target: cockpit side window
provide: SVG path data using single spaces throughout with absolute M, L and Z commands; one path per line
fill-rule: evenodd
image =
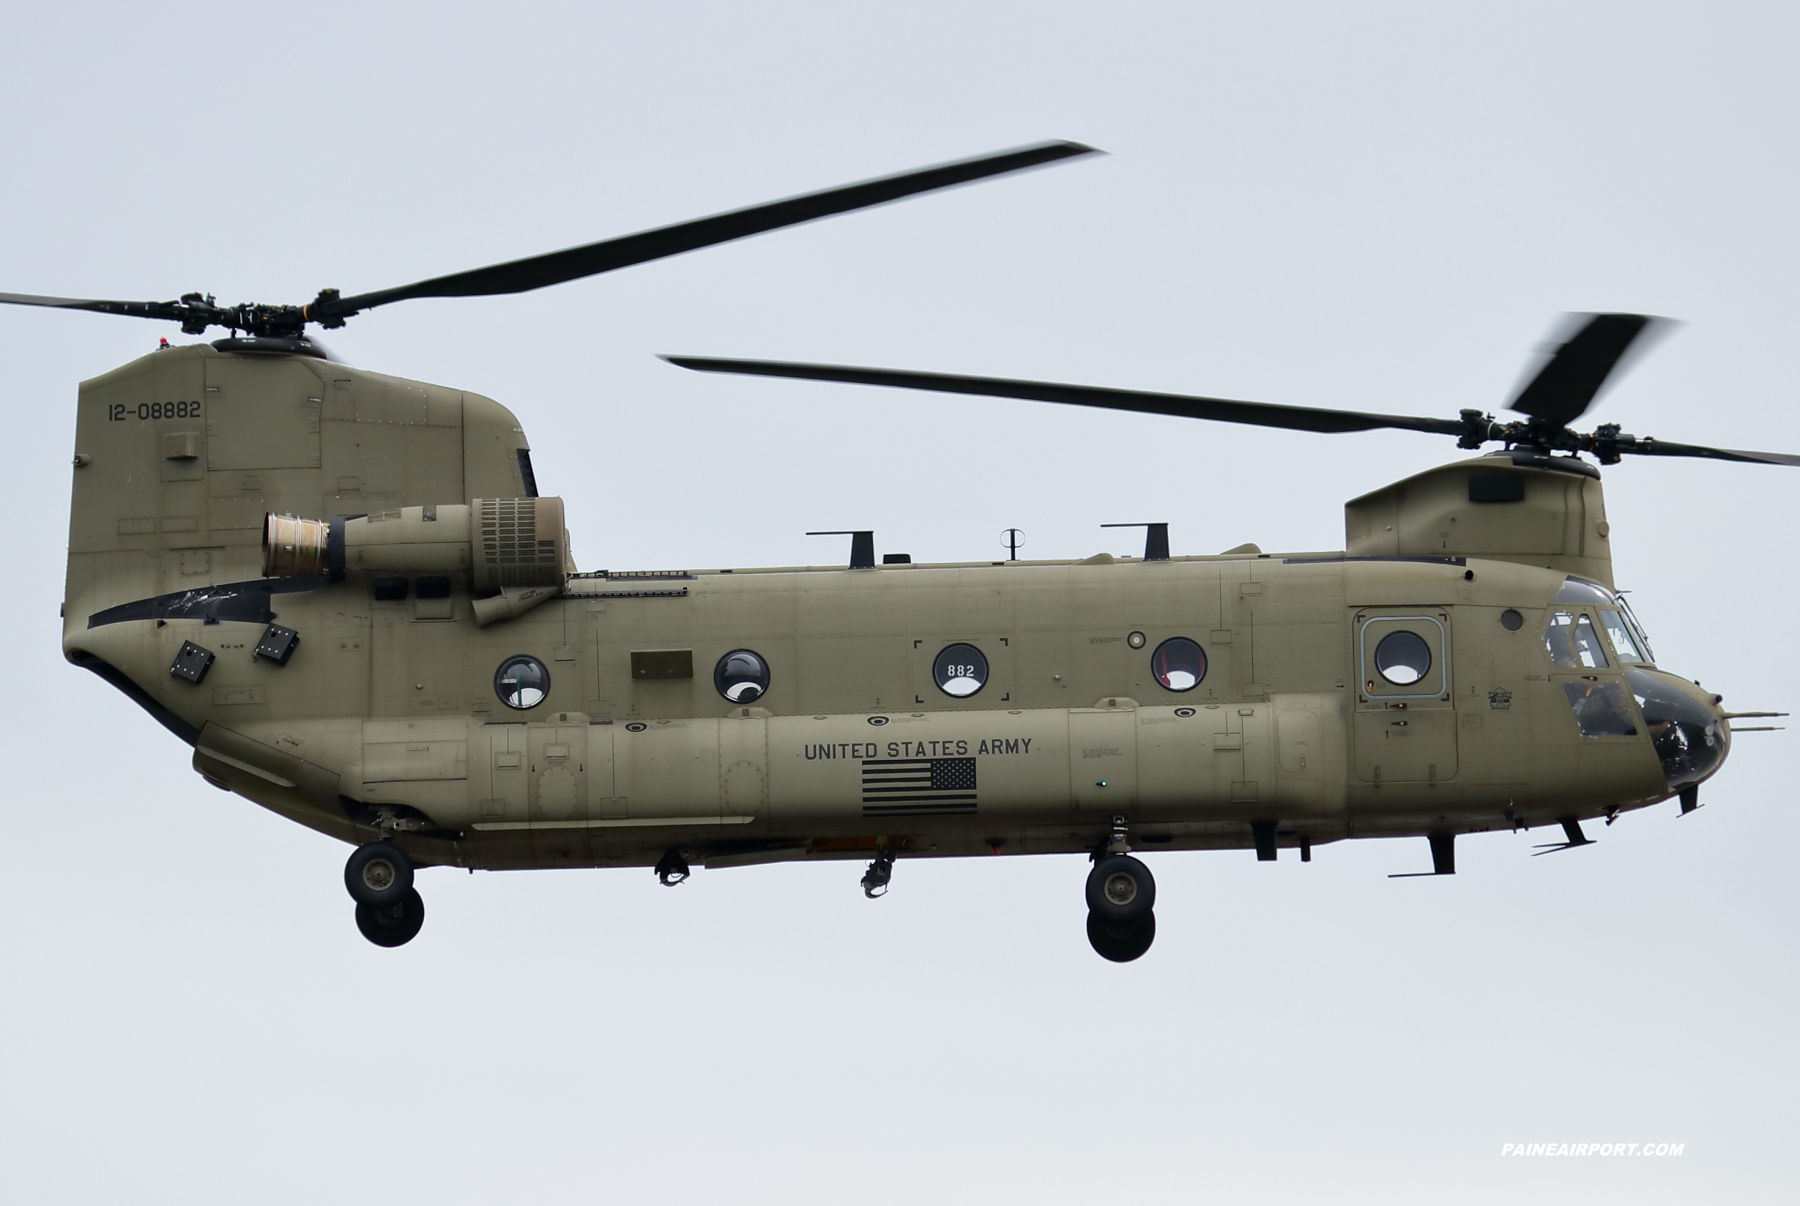
M 1583 668 L 1604 668 L 1610 665 L 1589 615 L 1582 614 L 1576 623 L 1573 635 L 1575 651 Z
M 1625 701 L 1625 696 L 1620 684 L 1613 682 L 1573 681 L 1562 684 L 1569 702 L 1576 716 L 1581 733 L 1585 736 L 1635 736 L 1638 729 Z
M 1645 662 L 1649 660 L 1639 649 L 1629 628 L 1620 611 L 1606 609 L 1599 612 L 1615 651 L 1623 662 Z
M 1605 668 L 1610 664 L 1588 614 L 1563 611 L 1557 611 L 1552 613 L 1545 635 L 1545 644 L 1552 661 L 1558 668 L 1571 670 Z
M 1570 638 L 1574 617 L 1573 613 L 1560 611 L 1552 613 L 1544 638 L 1547 651 L 1554 665 L 1560 669 L 1579 669 Z

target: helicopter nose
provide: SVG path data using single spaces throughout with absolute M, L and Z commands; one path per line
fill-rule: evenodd
M 1705 691 L 1698 683 L 1659 671 L 1633 669 L 1625 674 L 1641 711 L 1670 792 L 1681 793 L 1693 788 L 1717 771 L 1729 753 L 1730 737 L 1720 696 Z

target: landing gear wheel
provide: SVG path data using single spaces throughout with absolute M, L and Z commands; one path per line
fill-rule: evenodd
M 1147 952 L 1155 938 L 1156 926 L 1153 912 L 1144 914 L 1137 922 L 1124 926 L 1110 925 L 1090 911 L 1087 921 L 1087 935 L 1093 949 L 1104 958 L 1112 962 L 1123 963 L 1135 960 Z
M 345 866 L 345 881 L 348 892 L 358 904 L 380 909 L 400 901 L 413 887 L 414 869 L 410 858 L 398 847 L 388 841 L 375 841 L 358 847 L 350 856 Z
M 424 921 L 424 905 L 417 891 L 409 887 L 399 900 L 384 907 L 375 907 L 360 903 L 356 905 L 355 915 L 358 928 L 365 938 L 375 945 L 388 948 L 398 947 L 410 941 L 419 933 Z
M 1116 927 L 1128 927 L 1149 914 L 1154 906 L 1155 884 L 1149 868 L 1140 861 L 1128 855 L 1110 855 L 1100 859 L 1090 873 L 1086 887 L 1086 898 L 1090 913 L 1100 918 L 1105 924 Z

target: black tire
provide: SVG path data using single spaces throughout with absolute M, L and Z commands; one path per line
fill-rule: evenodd
M 1140 861 L 1128 855 L 1111 855 L 1100 859 L 1089 874 L 1086 887 L 1086 897 L 1089 910 L 1109 926 L 1130 926 L 1152 911 L 1155 899 L 1155 883 L 1148 867 Z
M 1135 960 L 1145 954 L 1154 940 L 1156 929 L 1154 913 L 1147 913 L 1134 924 L 1126 926 L 1110 925 L 1090 912 L 1087 922 L 1087 935 L 1093 949 L 1104 958 L 1115 963 L 1123 963 Z
M 408 888 L 400 900 L 381 908 L 359 903 L 355 910 L 356 923 L 359 930 L 368 941 L 380 947 L 391 948 L 401 946 L 412 940 L 421 930 L 424 919 L 424 904 L 416 890 Z
M 400 901 L 413 886 L 414 868 L 411 859 L 398 847 L 388 841 L 377 841 L 362 845 L 352 852 L 345 866 L 345 883 L 350 896 L 359 904 L 381 909 Z

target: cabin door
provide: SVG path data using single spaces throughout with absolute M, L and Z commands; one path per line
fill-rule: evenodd
M 1435 783 L 1453 779 L 1457 772 L 1457 734 L 1453 695 L 1448 609 L 1436 607 L 1360 608 L 1352 614 L 1351 645 L 1357 677 L 1356 711 L 1353 726 L 1354 763 L 1358 780 L 1371 783 Z

